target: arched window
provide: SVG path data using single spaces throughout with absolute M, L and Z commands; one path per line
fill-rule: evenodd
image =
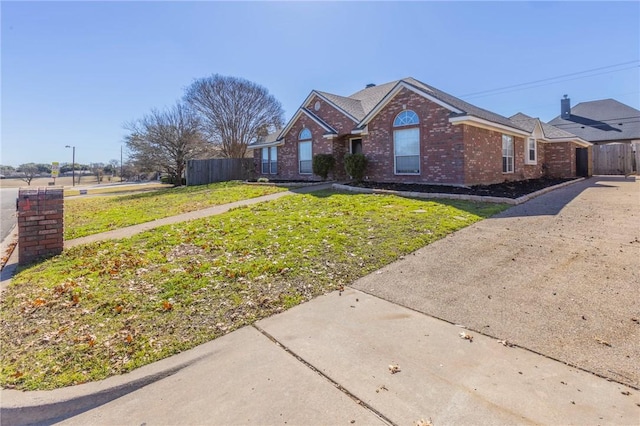
M 398 114 L 395 119 L 393 123 L 394 127 L 406 126 L 419 124 L 419 119 L 417 115 L 414 111 L 410 110 L 405 110 Z
M 299 168 L 299 174 L 312 174 L 312 135 L 311 131 L 307 128 L 303 128 L 299 134 L 298 152 Z
M 393 130 L 394 144 L 394 174 L 420 174 L 420 131 L 419 127 L 412 127 L 410 128 Z M 406 110 L 399 113 L 396 117 L 393 123 L 393 127 L 415 126 L 419 124 L 419 119 L 416 113 L 411 110 Z
M 299 140 L 307 140 L 312 139 L 312 135 L 310 130 L 307 128 L 303 128 L 299 135 Z

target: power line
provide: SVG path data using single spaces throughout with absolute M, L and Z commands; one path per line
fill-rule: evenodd
M 562 79 L 566 77 L 589 73 L 596 71 L 623 66 L 623 65 L 635 64 L 640 62 L 640 60 L 635 60 L 612 65 L 611 65 L 573 73 L 552 77 L 514 85 L 471 93 L 459 96 L 460 98 L 471 97 L 481 97 L 488 96 L 494 92 L 506 93 L 512 91 L 507 89 L 519 88 L 523 86 L 528 86 L 539 83 Z M 634 65 L 634 66 L 616 70 L 579 77 L 577 78 L 584 78 L 599 75 L 635 68 L 638 66 Z M 522 90 L 557 83 L 564 81 L 570 81 L 575 79 L 555 81 L 554 82 L 530 87 L 526 87 L 516 90 Z
M 546 83 L 532 86 L 520 88 L 493 93 L 473 96 L 472 98 L 480 98 L 490 96 L 498 95 L 511 92 L 525 90 L 549 85 L 586 78 L 601 75 L 622 71 L 638 67 L 640 66 L 634 66 L 625 68 L 622 69 L 609 71 L 583 76 Z

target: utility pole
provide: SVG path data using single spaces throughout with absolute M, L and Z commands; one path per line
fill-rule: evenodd
M 120 164 L 121 162 L 120 171 L 120 182 L 124 181 L 123 180 L 123 153 L 122 146 L 121 144 L 120 155 Z
M 72 148 L 72 186 L 75 186 L 75 146 L 66 145 L 65 148 Z

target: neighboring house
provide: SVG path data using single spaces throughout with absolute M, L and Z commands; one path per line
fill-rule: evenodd
M 565 177 L 576 175 L 575 147 L 588 147 L 589 143 L 524 115 L 518 115 L 519 120 L 513 120 L 475 106 L 412 78 L 407 78 L 380 85 L 367 85 L 365 89 L 346 97 L 314 90 L 310 93 L 291 119 L 279 133 L 271 135 L 265 140 L 248 146 L 253 149 L 258 175 L 281 180 L 319 180 L 312 172 L 312 159 L 315 154 L 332 154 L 337 162 L 333 179 L 348 179 L 344 170 L 344 156 L 348 153 L 363 153 L 368 161 L 366 177 L 370 181 L 464 185 L 487 184 L 541 177 L 547 173 Z
M 566 96 L 561 101 L 561 114 L 548 123 L 579 136 L 583 139 L 593 143 L 593 174 L 630 174 L 637 171 L 640 164 L 640 111 L 612 99 L 607 99 L 580 103 L 572 108 L 570 104 L 570 99 Z
M 606 99 L 579 103 L 575 107 L 571 107 L 569 98 L 565 95 L 564 99 L 561 99 L 561 114 L 549 122 L 549 124 L 576 135 L 585 140 L 597 145 L 613 143 L 630 143 L 635 142 L 640 143 L 640 111 L 613 99 Z

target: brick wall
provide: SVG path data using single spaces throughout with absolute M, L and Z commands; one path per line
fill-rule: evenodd
M 576 144 L 569 142 L 556 143 L 545 144 L 545 160 L 548 167 L 548 175 L 554 177 L 574 177 L 576 174 L 576 156 L 575 152 Z
M 466 125 L 460 125 L 463 126 L 465 146 L 464 150 L 465 166 L 465 184 L 469 185 L 498 183 L 507 181 L 538 178 L 543 175 L 542 165 L 545 157 L 544 146 L 541 142 L 537 142 L 537 164 L 525 164 L 525 137 L 513 136 L 514 144 L 514 173 L 502 173 L 502 132 Z
M 462 132 L 461 126 L 453 126 L 448 122 L 449 114 L 448 110 L 409 90 L 403 89 L 375 116 L 368 125 L 368 135 L 363 135 L 363 152 L 368 160 L 367 175 L 369 180 L 385 182 L 412 182 L 454 184 L 462 184 L 464 180 L 464 162 Z M 393 129 L 393 122 L 396 116 L 406 108 L 416 112 L 420 120 L 420 175 L 396 175 L 394 165 Z
M 63 236 L 63 215 L 64 209 L 63 188 L 48 188 L 20 189 L 18 195 L 18 244 L 19 264 L 27 264 L 41 258 L 57 255 L 61 253 L 64 245 Z

